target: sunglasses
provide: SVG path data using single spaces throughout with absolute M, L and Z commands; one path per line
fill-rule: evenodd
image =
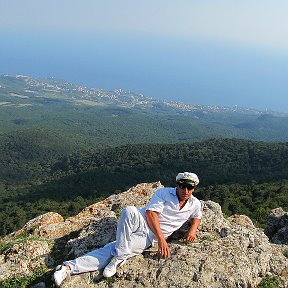
M 188 190 L 192 190 L 196 187 L 190 184 L 184 183 L 179 183 L 178 186 L 182 189 L 186 189 L 187 188 Z

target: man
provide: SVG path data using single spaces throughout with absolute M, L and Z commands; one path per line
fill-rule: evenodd
M 191 226 L 184 237 L 184 241 L 189 242 L 193 241 L 196 237 L 196 233 L 202 217 L 200 201 L 192 195 L 200 181 L 195 173 L 185 172 L 179 173 L 176 177 L 177 186 L 174 188 L 164 188 L 158 189 L 152 197 L 146 208 L 138 209 L 133 206 L 129 206 L 123 209 L 117 228 L 116 241 L 107 244 L 103 247 L 95 250 L 71 261 L 65 261 L 63 265 L 57 266 L 53 276 L 56 285 L 59 286 L 67 276 L 87 272 L 104 269 L 103 274 L 104 277 L 112 277 L 116 272 L 118 267 L 124 264 L 127 259 L 133 256 L 141 254 L 144 250 L 156 243 L 158 244 L 158 253 L 161 258 L 165 258 L 170 256 L 170 250 L 166 240 L 173 232 L 177 230 L 189 219 L 191 219 Z

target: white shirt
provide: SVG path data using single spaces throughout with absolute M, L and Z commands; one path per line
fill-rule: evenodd
M 179 229 L 188 219 L 193 218 L 202 218 L 201 205 L 200 201 L 192 195 L 180 211 L 179 201 L 176 192 L 176 188 L 159 188 L 154 194 L 150 200 L 147 206 L 141 211 L 142 213 L 148 210 L 159 212 L 158 216 L 161 230 L 165 239 L 169 236 L 175 231 Z M 153 239 L 155 242 L 155 237 Z

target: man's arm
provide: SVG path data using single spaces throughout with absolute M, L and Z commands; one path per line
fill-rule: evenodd
M 149 210 L 147 210 L 146 213 L 146 217 L 149 228 L 150 228 L 156 237 L 158 241 L 158 253 L 161 258 L 166 258 L 170 256 L 170 250 L 168 245 L 166 241 L 160 228 L 160 225 L 158 216 L 158 212 Z
M 200 225 L 201 221 L 201 219 L 197 218 L 192 218 L 191 221 L 191 226 L 189 230 L 187 232 L 184 237 L 184 241 L 187 242 L 191 242 L 195 240 L 198 227 Z

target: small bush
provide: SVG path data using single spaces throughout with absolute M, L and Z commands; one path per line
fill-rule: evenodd
M 21 275 L 11 278 L 9 278 L 5 280 L 0 282 L 0 287 L 3 288 L 26 288 L 30 286 L 35 280 L 41 277 L 45 274 L 46 271 L 45 268 L 41 267 L 42 268 L 35 269 L 35 270 L 32 275 L 29 276 L 25 275 Z
M 230 217 L 227 213 L 223 212 L 222 214 L 225 219 L 228 219 Z
M 278 288 L 280 283 L 278 282 L 280 282 L 278 277 L 274 276 L 265 276 L 261 281 L 258 287 L 259 288 Z
M 205 235 L 202 239 L 204 241 L 205 240 L 210 241 L 210 242 L 214 240 L 213 236 L 209 235 Z
M 13 242 L 9 241 L 0 241 L 0 254 L 4 253 L 2 252 L 12 247 L 13 246 Z

